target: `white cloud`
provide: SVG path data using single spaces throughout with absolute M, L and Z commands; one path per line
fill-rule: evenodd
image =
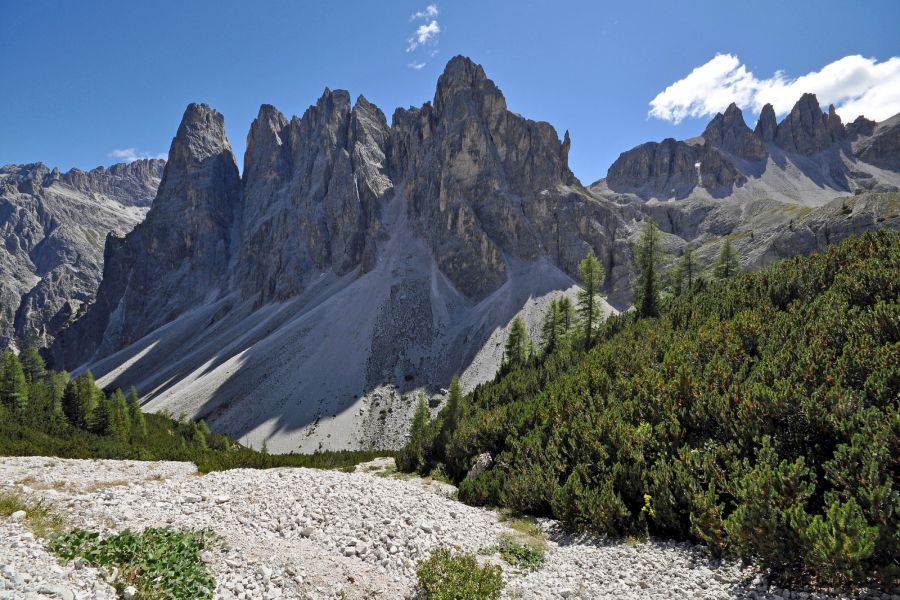
M 112 150 L 108 155 L 110 158 L 114 158 L 126 162 L 130 163 L 140 159 L 147 159 L 151 158 L 162 159 L 167 159 L 167 153 L 160 153 L 155 155 L 140 151 L 136 148 L 133 147 L 129 148 Z
M 426 66 L 426 63 L 422 62 L 423 63 L 418 63 L 414 61 L 410 63 L 409 62 L 408 66 L 413 69 L 416 70 L 420 70 Z
M 723 111 L 732 102 L 757 114 L 766 103 L 771 103 L 777 115 L 787 114 L 803 93 L 815 93 L 823 108 L 833 103 L 844 122 L 852 121 L 861 114 L 878 122 L 900 112 L 900 57 L 894 57 L 879 63 L 876 59 L 853 55 L 844 57 L 825 66 L 821 69 L 792 79 L 784 71 L 778 71 L 770 78 L 759 79 L 733 54 L 719 54 L 658 94 L 650 103 L 650 116 L 677 124 L 685 118 L 710 116 Z
M 423 11 L 418 11 L 412 15 L 411 15 L 409 20 L 412 21 L 420 19 L 428 19 L 436 17 L 439 13 L 438 8 L 436 4 L 430 4 Z
M 427 44 L 436 44 L 441 30 L 437 20 L 433 20 L 428 23 L 421 25 L 416 29 L 414 36 L 408 39 L 408 45 L 406 51 L 411 52 L 420 46 Z

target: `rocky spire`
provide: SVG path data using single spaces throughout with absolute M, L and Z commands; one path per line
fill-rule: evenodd
M 710 122 L 702 136 L 711 147 L 718 148 L 750 160 L 761 160 L 767 155 L 765 148 L 761 142 L 746 125 L 741 110 L 735 103 L 730 103 L 724 114 L 720 113 Z
M 95 350 L 103 353 L 120 349 L 214 295 L 227 286 L 229 264 L 237 245 L 236 221 L 240 213 L 241 191 L 238 169 L 226 135 L 222 115 L 205 104 L 192 104 L 187 107 L 171 147 L 158 192 L 146 219 L 122 240 L 112 237 L 107 240 L 103 279 L 97 293 L 97 299 L 85 315 L 61 335 L 51 352 L 55 356 L 63 356 L 62 363 L 70 368 L 88 359 Z
M 768 103 L 762 108 L 754 133 L 764 142 L 768 143 L 774 141 L 777 127 L 776 117 L 773 106 Z
M 825 149 L 833 143 L 843 138 L 844 130 L 836 113 L 826 116 L 822 111 L 815 95 L 807 93 L 803 95 L 794 106 L 789 114 L 777 127 L 775 138 L 776 145 L 789 152 L 793 152 L 805 155 L 812 155 Z
M 262 106 L 249 134 L 243 185 L 245 204 L 242 232 L 243 243 L 235 283 L 244 295 L 262 302 L 285 299 L 302 292 L 310 278 L 328 270 L 342 275 L 360 266 L 364 270 L 372 266 L 379 204 L 392 188 L 386 165 L 388 130 L 384 114 L 362 96 L 352 108 L 348 91 L 325 89 L 315 106 L 309 107 L 301 118 L 294 117 L 289 123 L 274 107 Z

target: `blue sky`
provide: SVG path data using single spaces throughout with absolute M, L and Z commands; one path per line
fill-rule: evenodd
M 462 1 L 421 1 L 345 2 L 190 0 L 156 2 L 5 0 L 0 7 L 0 74 L 0 164 L 41 161 L 51 166 L 88 168 L 120 161 L 116 156 L 165 154 L 187 103 L 203 101 L 224 113 L 230 140 L 242 162 L 246 133 L 261 103 L 271 103 L 287 114 L 301 114 L 329 86 L 364 95 L 390 115 L 397 106 L 419 105 L 432 98 L 438 75 L 449 58 L 462 53 L 481 63 L 506 96 L 510 109 L 530 118 L 547 121 L 572 135 L 571 166 L 585 184 L 602 177 L 618 154 L 644 141 L 697 136 L 723 99 L 739 99 L 751 127 L 757 105 L 771 96 L 783 104 L 799 89 L 792 80 L 814 72 L 798 84 L 818 86 L 853 110 L 900 112 L 900 57 L 900 34 L 900 3 L 894 0 L 859 2 L 660 2 Z

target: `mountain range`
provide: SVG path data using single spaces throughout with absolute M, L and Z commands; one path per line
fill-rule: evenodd
M 103 251 L 103 279 L 81 289 L 55 288 L 52 301 L 31 294 L 33 279 L 18 275 L 17 297 L 4 291 L 3 310 L 17 298 L 15 314 L 49 314 L 38 328 L 54 367 L 92 371 L 104 387 L 136 385 L 147 409 L 205 419 L 216 429 L 277 452 L 393 446 L 401 442 L 418 389 L 433 395 L 433 409 L 453 374 L 460 374 L 465 389 L 492 378 L 501 359 L 505 328 L 516 314 L 522 315 L 534 336 L 549 300 L 563 294 L 575 296 L 578 261 L 592 248 L 605 267 L 606 314 L 630 306 L 634 238 L 648 218 L 660 224 L 667 256 L 674 258 L 690 243 L 707 266 L 728 238 L 748 269 L 816 249 L 869 228 L 900 226 L 900 116 L 878 124 L 862 118 L 844 126 L 832 107 L 824 114 L 814 95 L 804 95 L 780 124 L 767 106 L 752 131 L 735 105 L 715 117 L 699 138 L 646 143 L 622 154 L 603 180 L 584 187 L 568 168 L 569 134 L 509 111 L 498 87 L 469 58 L 455 57 L 439 78 L 433 101 L 418 108 L 397 109 L 390 120 L 364 97 L 330 89 L 300 117 L 288 118 L 272 106 L 263 105 L 250 128 L 241 172 L 227 138 L 222 115 L 206 105 L 192 104 L 186 110 L 165 162 L 144 162 L 109 169 L 144 171 L 148 176 L 130 192 L 134 222 L 110 225 Z M 73 184 L 45 183 L 1 198 L 15 211 L 24 198 L 51 198 Z M 144 219 L 140 208 L 160 169 L 159 187 Z M 11 223 L 4 215 L 9 256 L 20 254 Z M 0 185 L 19 188 L 16 168 L 5 167 Z M 16 315 L 10 332 L 28 331 Z M 64 268 L 77 273 L 80 263 L 69 261 Z M 91 190 L 91 201 L 108 197 Z
M 80 308 L 94 298 L 103 270 L 105 241 L 108 234 L 124 235 L 143 219 L 156 193 L 165 164 L 163 160 L 148 159 L 85 172 L 75 169 L 64 173 L 41 164 L 11 165 L 0 167 L 0 237 L 3 241 L 0 262 L 0 347 L 15 345 L 17 338 L 45 347 L 52 342 L 57 332 L 76 316 Z

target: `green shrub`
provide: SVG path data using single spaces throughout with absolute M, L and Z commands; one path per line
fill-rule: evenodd
M 200 551 L 211 546 L 215 539 L 211 533 L 206 531 L 181 531 L 163 528 L 134 532 L 127 530 L 119 534 L 103 537 L 99 533 L 83 530 L 75 530 L 55 540 L 51 550 L 66 562 L 79 556 L 95 567 L 115 567 L 118 571 L 118 578 L 112 583 L 120 593 L 129 585 L 133 585 L 138 591 L 137 599 L 142 600 L 169 598 L 175 600 L 188 600 L 213 598 L 215 582 L 211 573 L 199 556 Z
M 832 583 L 840 584 L 852 581 L 863 575 L 866 561 L 874 552 L 878 529 L 869 525 L 863 516 L 860 508 L 855 501 L 851 500 L 845 503 L 834 501 L 828 505 L 825 516 L 816 515 L 810 519 L 800 511 L 796 511 L 794 517 L 794 526 L 800 530 L 799 534 L 804 543 L 804 549 L 807 563 L 813 566 L 823 579 Z
M 459 484 L 459 498 L 467 503 L 500 506 L 561 519 L 568 527 L 622 537 L 656 535 L 704 542 L 716 554 L 737 554 L 781 573 L 852 585 L 892 584 L 900 575 L 895 559 L 900 553 L 900 490 L 896 475 L 900 470 L 900 240 L 897 232 L 877 231 L 844 241 L 823 253 L 786 260 L 760 270 L 709 283 L 661 303 L 656 317 L 642 318 L 631 312 L 607 319 L 593 336 L 591 350 L 577 340 L 579 327 L 565 333 L 555 349 L 476 388 L 458 403 L 464 407 L 455 427 L 418 452 L 444 462 L 448 474 Z M 463 480 L 476 457 L 485 451 L 494 456 L 494 465 L 473 479 Z
M 424 600 L 499 600 L 503 586 L 502 571 L 498 565 L 479 566 L 476 557 L 471 554 L 455 554 L 446 548 L 439 548 L 427 559 L 419 561 L 417 569 L 419 591 Z
M 532 544 L 520 543 L 511 536 L 504 536 L 500 541 L 498 547 L 498 551 L 501 557 L 509 564 L 516 567 L 520 567 L 528 569 L 538 569 L 545 563 L 545 553 L 544 549 Z

